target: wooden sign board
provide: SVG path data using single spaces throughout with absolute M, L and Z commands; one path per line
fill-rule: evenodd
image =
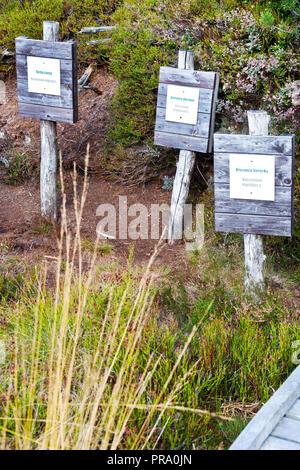
M 16 51 L 17 80 L 18 92 L 18 110 L 20 116 L 35 118 L 45 120 L 75 123 L 78 119 L 78 96 L 77 73 L 77 46 L 76 42 L 56 42 L 40 40 L 33 40 L 23 37 L 19 37 L 15 39 Z
M 206 72 L 182 69 L 177 69 L 170 67 L 161 67 L 160 70 L 155 131 L 154 142 L 157 145 L 165 146 L 184 150 L 195 151 L 203 153 L 212 152 L 213 133 L 215 118 L 215 111 L 219 80 L 219 73 L 211 72 Z
M 244 234 L 256 234 L 292 236 L 293 230 L 293 175 L 295 147 L 294 136 L 261 136 L 214 134 L 214 175 L 215 197 L 215 230 L 221 232 L 236 232 Z
M 262 155 L 242 154 L 230 153 L 229 158 L 230 184 L 230 199 L 237 199 L 266 200 L 275 201 L 275 159 L 274 155 Z

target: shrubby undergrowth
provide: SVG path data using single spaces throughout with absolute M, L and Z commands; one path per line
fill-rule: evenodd
M 115 13 L 114 18 L 120 26 L 114 37 L 114 45 L 110 57 L 112 70 L 120 82 L 120 88 L 113 105 L 113 114 L 112 135 L 121 142 L 133 141 L 148 137 L 152 139 L 159 65 L 169 64 L 176 67 L 178 48 L 187 48 L 195 51 L 196 68 L 219 71 L 221 78 L 218 107 L 217 128 L 236 131 L 244 131 L 246 126 L 245 111 L 249 109 L 265 109 L 272 115 L 273 132 L 289 132 L 293 133 L 297 131 L 297 119 L 292 101 L 293 82 L 299 75 L 297 47 L 299 32 L 293 13 L 289 17 L 287 5 L 281 10 L 278 4 L 273 10 L 271 2 L 253 2 L 246 4 L 232 0 L 219 3 L 209 0 L 197 2 L 186 0 L 180 3 L 161 0 L 142 2 L 137 7 L 136 2 L 127 2 Z M 272 21 L 268 21 L 268 12 L 272 12 Z M 140 86 L 144 92 L 142 101 Z M 150 53 L 155 49 L 155 57 Z
M 77 39 L 79 46 L 80 64 L 109 61 L 111 70 L 119 81 L 119 87 L 112 104 L 112 118 L 109 129 L 110 137 L 123 145 L 146 140 L 152 141 L 159 67 L 163 65 L 176 66 L 178 49 L 182 47 L 195 50 L 197 68 L 220 71 L 221 80 L 219 94 L 217 128 L 236 131 L 244 130 L 246 124 L 245 109 L 266 109 L 272 116 L 273 132 L 297 132 L 297 119 L 292 101 L 293 82 L 299 77 L 298 60 L 298 46 L 299 34 L 298 21 L 299 9 L 297 0 L 278 0 L 274 2 L 258 0 L 240 2 L 236 0 L 226 0 L 220 3 L 213 0 L 144 0 L 137 2 L 133 0 L 100 0 L 96 2 L 89 0 L 27 0 L 23 2 L 2 0 L 0 14 L 0 47 L 13 49 L 15 37 L 21 34 L 34 38 L 42 38 L 42 20 L 55 20 L 60 22 L 62 39 Z M 86 45 L 89 36 L 76 34 L 83 26 L 95 26 L 102 24 L 116 24 L 119 28 L 112 34 L 113 42 L 94 46 Z M 104 38 L 106 34 L 100 33 L 92 38 Z
M 71 260 L 67 263 L 58 256 L 55 286 L 49 291 L 45 275 L 24 277 L 17 283 L 8 279 L 0 287 L 3 296 L 0 308 L 0 447 L 7 449 L 166 449 L 215 449 L 229 446 L 255 411 L 266 401 L 294 369 L 292 356 L 299 356 L 292 343 L 300 338 L 299 311 L 284 291 L 267 291 L 262 303 L 254 305 L 241 294 L 242 276 L 234 277 L 234 284 L 226 285 L 235 270 L 241 270 L 241 254 L 235 242 L 230 249 L 215 248 L 214 262 L 208 253 L 194 254 L 199 276 L 190 286 L 188 280 L 169 273 L 153 283 L 150 274 L 139 273 L 130 265 L 105 272 L 92 262 L 89 272 L 78 271 Z M 8 297 L 6 284 L 10 282 L 12 286 Z M 75 246 L 79 250 L 80 238 Z M 67 234 L 66 243 L 71 243 Z

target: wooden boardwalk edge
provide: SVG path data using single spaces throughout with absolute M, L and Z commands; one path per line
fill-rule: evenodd
M 263 406 L 238 437 L 231 446 L 229 450 L 258 450 L 271 433 L 280 420 L 299 397 L 300 395 L 300 366 L 298 366 L 281 386 L 267 402 Z

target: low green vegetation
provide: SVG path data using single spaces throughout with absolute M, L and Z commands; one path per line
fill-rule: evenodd
M 10 270 L 14 264 L 6 261 L 5 265 L 0 264 L 0 299 L 1 305 L 11 300 L 15 300 L 19 296 L 22 291 L 24 280 L 23 276 L 20 274 L 11 275 Z
M 77 216 L 76 231 L 72 238 L 68 231 L 65 204 L 62 209 L 61 231 L 58 240 L 58 257 L 48 266 L 20 270 L 8 256 L 8 244 L 1 245 L 0 302 L 0 448 L 11 449 L 208 449 L 228 448 L 249 419 L 291 373 L 298 360 L 298 352 L 294 346 L 300 335 L 299 310 L 297 303 L 295 282 L 287 278 L 287 273 L 268 278 L 264 297 L 257 303 L 243 293 L 243 262 L 241 240 L 237 235 L 223 240 L 209 236 L 209 217 L 207 221 L 208 233 L 202 251 L 189 253 L 185 271 L 153 267 L 155 253 L 146 269 L 132 267 L 132 252 L 126 266 L 111 265 L 108 269 L 101 269 L 96 245 L 80 238 L 80 216 L 85 198 L 83 194 Z M 82 249 L 90 252 L 88 270 L 81 260 Z
M 80 238 L 78 217 L 74 239 L 68 233 L 65 211 L 63 207 L 57 261 L 32 270 L 21 267 L 19 261 L 8 257 L 9 246 L 2 242 L 0 250 L 0 446 L 4 449 L 227 449 L 245 424 L 294 369 L 298 356 L 292 344 L 300 338 L 298 282 L 300 277 L 299 169 L 296 161 L 295 182 L 295 234 L 291 240 L 281 237 L 264 237 L 264 245 L 267 256 L 267 286 L 263 299 L 257 304 L 243 293 L 243 243 L 241 235 L 216 233 L 214 229 L 212 185 L 196 197 L 205 204 L 205 245 L 202 251 L 188 254 L 185 266 L 174 271 L 161 268 L 134 269 L 130 258 L 127 266 L 111 265 L 107 269 L 98 262 L 112 252 L 112 246 L 105 242 L 99 244 Z M 0 49 L 13 49 L 16 35 L 42 38 L 42 20 L 57 20 L 61 26 L 61 40 L 78 40 L 80 65 L 107 63 L 119 84 L 110 105 L 111 117 L 107 127 L 108 162 L 122 182 L 145 177 L 145 161 L 157 168 L 161 150 L 152 147 L 159 67 L 163 65 L 176 66 L 179 47 L 195 50 L 195 68 L 218 71 L 221 78 L 215 128 L 232 132 L 247 132 L 245 110 L 266 109 L 272 116 L 271 133 L 293 133 L 297 131 L 297 117 L 292 101 L 294 81 L 299 78 L 297 44 L 299 32 L 297 24 L 298 2 L 294 0 L 261 1 L 167 0 L 100 0 L 0 0 Z M 7 184 L 22 184 L 37 168 L 29 155 L 12 154 L 4 177 Z M 87 36 L 77 34 L 83 26 L 117 24 L 109 45 L 86 46 Z M 47 234 L 53 227 L 40 221 L 31 231 L 36 234 Z M 144 143 L 135 153 L 128 150 L 128 145 Z M 88 255 L 90 266 L 87 270 L 80 255 Z M 93 39 L 108 36 L 99 32 Z M 136 170 L 136 160 L 140 166 L 140 174 Z
M 30 155 L 24 152 L 17 152 L 11 151 L 9 160 L 8 164 L 8 168 L 5 169 L 4 182 L 14 186 L 18 186 L 22 184 L 27 180 L 38 172 L 37 167 L 37 163 L 35 159 Z
M 77 39 L 80 64 L 108 62 L 111 70 L 119 84 L 111 108 L 112 118 L 108 130 L 109 138 L 124 145 L 144 141 L 152 142 L 159 68 L 162 64 L 176 66 L 179 47 L 195 50 L 196 68 L 219 71 L 221 77 L 218 106 L 217 128 L 235 131 L 242 131 L 246 127 L 245 109 L 265 109 L 272 115 L 272 131 L 285 133 L 297 131 L 297 118 L 292 103 L 293 81 L 299 77 L 298 45 L 299 37 L 298 19 L 299 9 L 297 0 L 266 1 L 208 0 L 193 1 L 147 0 L 140 1 L 103 0 L 95 2 L 91 0 L 27 0 L 23 2 L 2 0 L 0 14 L 0 47 L 13 49 L 15 36 L 23 35 L 33 38 L 42 38 L 42 20 L 59 20 L 62 39 Z M 113 42 L 92 46 L 85 44 L 91 38 L 85 34 L 77 34 L 85 26 L 96 26 L 103 24 L 117 25 L 117 30 L 108 33 Z M 98 33 L 93 39 L 108 37 L 105 33 Z
M 142 449 L 215 449 L 229 446 L 255 411 L 268 399 L 293 370 L 292 355 L 298 353 L 292 346 L 300 337 L 299 311 L 288 288 L 278 288 L 276 294 L 269 288 L 262 302 L 256 306 L 242 294 L 242 263 L 238 245 L 233 248 L 216 247 L 214 260 L 209 259 L 210 247 L 192 255 L 191 266 L 193 277 L 165 272 L 153 283 L 150 272 L 144 276 L 130 266 L 111 269 L 108 276 L 92 268 L 83 274 L 70 263 L 58 261 L 56 286 L 50 291 L 45 289 L 44 275 L 10 280 L 10 276 L 1 277 L 0 337 L 1 361 L 0 396 L 1 446 L 5 448 L 28 449 L 92 449 L 97 448 Z
M 62 38 L 73 38 L 83 26 L 96 26 L 107 20 L 117 6 L 121 2 L 117 0 L 97 0 L 97 2 L 90 0 L 26 0 L 22 1 L 16 0 L 1 0 L 0 5 L 0 42 L 9 49 L 13 49 L 15 37 L 22 35 L 30 37 L 33 39 L 41 39 L 43 30 L 43 21 L 56 21 L 60 22 L 60 30 Z

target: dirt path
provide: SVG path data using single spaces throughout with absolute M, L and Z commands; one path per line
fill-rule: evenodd
M 59 149 L 62 153 L 66 187 L 68 215 L 71 227 L 75 220 L 73 209 L 73 189 L 71 171 L 74 160 L 79 167 L 83 167 L 87 144 L 90 143 L 90 169 L 97 167 L 104 154 L 103 149 L 105 127 L 109 119 L 108 106 L 117 84 L 104 66 L 92 75 L 92 84 L 102 91 L 101 96 L 90 90 L 83 90 L 79 96 L 79 121 L 74 125 L 57 123 Z M 40 262 L 45 255 L 54 256 L 57 251 L 54 231 L 42 225 L 40 218 L 39 184 L 38 175 L 17 188 L 3 183 L 4 168 L 0 168 L 0 242 L 7 255 L 17 256 L 27 263 Z M 119 196 L 127 196 L 129 206 L 135 203 L 144 204 L 150 212 L 150 204 L 170 203 L 171 192 L 162 190 L 162 183 L 159 178 L 154 182 L 149 183 L 144 187 L 138 186 L 131 188 L 109 181 L 98 169 L 97 175 L 92 173 L 89 177 L 89 189 L 82 222 L 82 236 L 91 241 L 95 241 L 97 224 L 100 219 L 96 215 L 97 206 L 108 202 L 116 207 L 118 217 Z M 11 77 L 6 83 L 7 92 L 5 105 L 0 106 L 0 156 L 5 156 L 8 150 L 28 154 L 34 157 L 39 167 L 40 143 L 39 121 L 20 117 L 17 113 L 17 93 L 15 77 Z M 146 263 L 157 244 L 157 240 L 110 240 L 109 242 L 113 247 L 112 258 L 117 262 L 122 264 L 126 262 L 130 248 L 134 246 L 134 262 L 138 264 Z M 186 262 L 184 244 L 178 244 L 171 247 L 166 244 L 157 262 L 172 267 L 180 266 L 182 268 Z M 82 188 L 83 174 L 78 174 L 78 188 Z

